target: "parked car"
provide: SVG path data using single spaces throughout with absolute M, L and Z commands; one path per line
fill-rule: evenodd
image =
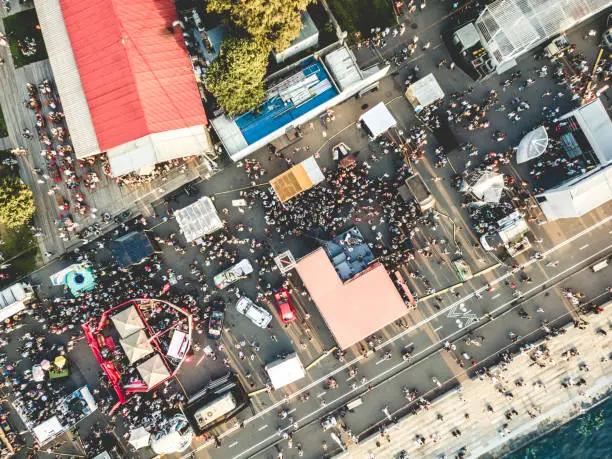
M 281 288 L 276 290 L 274 294 L 274 298 L 278 309 L 281 320 L 284 324 L 295 320 L 296 316 L 295 309 L 290 296 L 289 291 L 285 288 Z
M 214 339 L 219 339 L 223 328 L 224 315 L 225 315 L 223 308 L 217 307 L 211 311 L 208 328 L 208 334 L 209 338 Z
M 262 307 L 257 305 L 247 297 L 241 297 L 236 304 L 236 308 L 240 313 L 244 315 L 248 318 L 256 325 L 261 328 L 266 328 L 269 324 L 273 318 L 272 314 Z

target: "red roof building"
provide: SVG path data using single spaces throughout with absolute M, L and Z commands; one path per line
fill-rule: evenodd
M 180 27 L 172 27 L 173 22 L 178 19 L 173 0 L 114 0 L 94 1 L 72 0 L 36 0 L 35 5 L 76 154 L 79 159 L 106 151 L 114 176 L 149 168 L 156 163 L 180 157 L 200 154 L 213 150 L 206 129 L 207 120 Z

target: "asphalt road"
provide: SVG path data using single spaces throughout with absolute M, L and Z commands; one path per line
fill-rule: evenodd
M 491 305 L 489 298 L 476 299 L 470 295 L 457 300 L 435 315 L 430 316 L 404 331 L 385 330 L 387 339 L 380 347 L 381 351 L 368 358 L 359 357 L 342 363 L 330 357 L 332 370 L 317 378 L 310 372 L 311 383 L 300 384 L 299 390 L 283 394 L 289 402 L 278 401 L 262 410 L 243 419 L 244 427 L 226 431 L 222 436 L 222 447 L 209 452 L 215 457 L 273 457 L 278 442 L 289 457 L 297 456 L 297 450 L 288 450 L 277 429 L 288 428 L 287 421 L 278 420 L 278 412 L 285 406 L 301 427 L 294 435 L 294 445 L 299 442 L 305 447 L 305 457 L 319 457 L 322 452 L 318 446 L 325 440 L 329 446 L 333 442 L 317 423 L 326 413 L 333 412 L 358 396 L 365 394 L 365 404 L 346 416 L 346 421 L 355 434 L 364 431 L 374 423 L 384 419 L 382 408 L 387 404 L 392 413 L 405 406 L 401 391 L 402 386 L 413 387 L 425 394 L 436 387 L 430 379 L 434 376 L 442 382 L 457 377 L 461 380 L 465 373 L 446 352 L 438 353 L 444 342 L 458 340 L 470 330 L 487 338 L 481 347 L 466 347 L 461 341 L 457 348 L 457 353 L 468 352 L 478 363 L 510 344 L 508 331 L 526 337 L 541 327 L 541 320 L 569 320 L 571 312 L 568 303 L 559 292 L 561 286 L 584 289 L 587 298 L 599 295 L 609 285 L 609 277 L 605 273 L 595 274 L 588 269 L 594 261 L 612 252 L 612 245 L 607 244 L 612 226 L 609 218 L 588 231 L 579 234 L 562 246 L 549 249 L 546 260 L 537 262 L 527 261 L 523 271 L 533 276 L 533 282 L 518 301 L 510 291 L 504 291 L 491 308 L 482 305 Z M 449 314 L 465 303 L 476 313 L 479 321 L 462 328 L 457 327 L 456 318 Z M 413 349 L 414 358 L 418 363 L 409 365 L 401 359 L 401 349 L 408 345 Z M 355 379 L 349 380 L 346 370 L 350 365 L 358 368 L 358 379 L 365 376 L 367 380 L 365 386 Z M 332 391 L 326 391 L 323 383 L 325 378 L 332 375 L 338 380 L 340 387 Z M 521 307 L 533 316 L 531 320 L 520 319 L 515 312 L 503 312 Z M 513 278 L 514 274 L 506 273 L 497 277 L 491 284 L 503 285 L 505 278 Z M 546 262 L 559 255 L 560 263 L 556 268 L 546 267 Z M 294 398 L 305 392 L 310 393 L 310 401 L 301 402 Z M 390 360 L 383 360 L 380 355 L 390 349 L 393 356 Z M 433 340 L 424 328 L 433 328 L 437 334 Z M 483 317 L 484 311 L 493 315 L 493 321 Z M 494 296 L 502 292 L 495 290 L 484 294 Z M 367 391 L 368 384 L 376 385 L 374 390 Z M 586 240 L 590 241 L 589 246 L 581 250 Z M 352 382 L 358 382 L 357 387 L 351 387 Z M 321 406 L 321 399 L 327 402 L 325 406 Z M 540 306 L 543 313 L 535 313 Z
M 404 405 L 400 387 L 407 385 L 425 393 L 433 388 L 432 376 L 444 381 L 456 376 L 460 381 L 465 375 L 451 354 L 437 352 L 446 340 L 457 340 L 470 330 L 482 326 L 478 333 L 487 337 L 483 346 L 457 350 L 467 352 L 477 361 L 495 353 L 508 344 L 507 334 L 510 329 L 524 336 L 541 326 L 538 319 L 552 320 L 570 312 L 556 285 L 578 286 L 589 296 L 597 296 L 609 282 L 609 274 L 594 275 L 584 268 L 596 259 L 610 253 L 612 206 L 604 206 L 582 218 L 532 227 L 532 233 L 543 242 L 536 249 L 547 253 L 546 260 L 534 263 L 524 256 L 517 259 L 533 282 L 523 285 L 507 266 L 498 267 L 465 283 L 453 292 L 440 293 L 439 300 L 420 301 L 418 309 L 407 314 L 408 330 L 393 324 L 380 331 L 383 343 L 374 355 L 364 359 L 356 346 L 348 350 L 344 363 L 329 355 L 309 371 L 306 378 L 282 391 L 254 395 L 252 409 L 241 413 L 234 424 L 228 423 L 215 431 L 222 441 L 221 447 L 200 449 L 197 457 L 211 456 L 216 458 L 273 457 L 280 439 L 277 428 L 287 428 L 287 422 L 280 423 L 277 414 L 286 400 L 308 391 L 310 398 L 307 402 L 289 402 L 289 408 L 301 427 L 293 437 L 305 447 L 305 457 L 321 457 L 320 443 L 324 440 L 331 446 L 333 442 L 318 425 L 320 418 L 361 394 L 370 383 L 376 387 L 364 396 L 364 405 L 345 419 L 356 434 L 385 418 L 382 409 L 386 404 L 393 413 Z M 351 100 L 335 108 L 336 120 L 323 131 L 319 126 L 307 132 L 297 147 L 310 147 L 296 152 L 293 145 L 284 151 L 297 162 L 316 152 L 320 152 L 319 165 L 328 168 L 334 167 L 329 148 L 337 142 L 344 141 L 363 159 L 381 149 L 354 126 L 364 104 L 372 106 L 383 99 L 404 128 L 419 123 L 403 95 L 405 74 L 418 64 L 423 75 L 433 70 L 446 93 L 473 88 L 471 100 L 480 101 L 491 88 L 499 89 L 497 77 L 474 85 L 460 70 L 437 69 L 436 64 L 447 52 L 437 44 L 443 23 L 438 22 L 441 6 L 437 5 L 417 17 L 421 42 L 432 41 L 432 47 L 382 81 L 380 89 L 358 100 Z M 298 321 L 285 327 L 280 325 L 273 305 L 266 305 L 276 316 L 273 331 L 259 329 L 237 313 L 232 303 L 236 299 L 225 295 L 228 303 L 226 326 L 222 339 L 227 357 L 248 390 L 261 388 L 266 382 L 263 365 L 283 353 L 296 350 L 304 363 L 312 362 L 335 344 L 316 309 L 303 290 L 296 275 L 292 279 L 292 294 L 298 310 Z M 477 240 L 470 230 L 468 214 L 460 205 L 460 196 L 451 186 L 454 173 L 450 167 L 436 169 L 431 166 L 435 140 L 430 137 L 428 157 L 416 166 L 436 196 L 437 207 L 451 217 L 457 228 L 456 237 L 463 249 L 465 258 L 475 272 L 495 265 L 497 260 L 471 244 Z M 197 185 L 202 195 L 214 196 L 217 209 L 232 209 L 227 218 L 229 228 L 238 223 L 254 225 L 255 230 L 247 235 L 263 240 L 265 225 L 260 205 L 241 213 L 231 207 L 231 200 L 239 197 L 237 190 L 250 185 L 250 180 L 239 166 L 226 161 L 222 172 L 210 180 Z M 552 79 L 538 79 L 535 85 L 522 95 L 532 106 L 518 125 L 508 125 L 504 114 L 491 113 L 492 129 L 508 129 L 508 140 L 501 144 L 491 141 L 490 132 L 456 133 L 460 140 L 475 143 L 481 152 L 502 150 L 516 144 L 524 132 L 539 124 L 543 92 L 556 86 Z M 197 352 L 192 362 L 183 366 L 178 376 L 187 393 L 193 393 L 209 380 L 226 372 L 222 360 L 203 359 Z M 439 291 L 458 282 L 454 269 L 433 259 L 418 257 L 403 268 L 404 274 L 419 269 Z M 300 238 L 273 239 L 272 245 L 276 254 L 290 248 L 297 259 L 320 245 L 312 236 Z M 80 342 L 71 356 L 90 385 L 95 386 L 99 373 L 87 346 Z M 190 279 L 188 262 L 200 256 L 196 248 L 188 248 L 188 255 L 180 256 L 173 249 L 163 248 L 163 264 Z M 257 183 L 263 183 L 289 167 L 261 150 L 249 158 L 259 160 L 269 173 Z M 518 300 L 535 319 L 526 322 L 512 312 L 500 315 L 517 301 L 511 289 L 503 284 L 514 279 L 525 297 Z M 453 239 L 453 223 L 443 218 L 436 233 L 424 227 L 416 242 L 418 248 L 430 237 Z M 55 263 L 31 276 L 44 295 L 60 294 L 48 286 L 48 276 L 69 262 Z M 151 235 L 165 237 L 178 231 L 176 221 L 150 217 Z M 372 175 L 395 174 L 402 160 L 388 155 L 372 166 Z M 235 344 L 241 340 L 260 343 L 261 349 L 253 359 L 239 360 Z M 455 151 L 449 159 L 460 172 L 470 160 L 475 164 L 479 159 Z M 240 289 L 249 296 L 255 295 L 255 278 L 241 280 Z M 406 346 L 414 347 L 415 362 L 410 366 L 399 357 Z M 332 374 L 341 385 L 337 390 L 326 392 L 322 382 Z M 180 208 L 198 199 L 182 195 L 171 203 L 174 208 Z M 526 79 L 534 66 L 529 57 L 518 63 Z M 411 290 L 423 295 L 424 287 L 418 280 L 408 279 Z M 586 55 L 591 58 L 596 50 L 575 37 Z M 358 368 L 358 377 L 347 382 L 349 365 Z M 278 275 L 271 275 L 266 278 L 275 288 L 282 281 Z M 288 449 L 285 441 L 280 446 L 288 457 L 297 456 L 297 451 Z M 166 204 L 160 203 L 154 207 L 160 216 L 166 214 Z M 202 334 L 195 340 L 203 345 L 215 345 Z M 505 104 L 516 95 L 510 91 L 500 94 Z M 221 270 L 218 266 L 205 268 L 209 278 Z M 365 225 L 360 226 L 366 238 L 372 238 L 374 233 Z M 307 332 L 301 321 L 307 312 L 311 315 Z M 564 110 L 571 106 L 568 100 L 555 101 Z M 482 320 L 485 312 L 497 317 L 492 321 Z M 391 360 L 380 359 L 387 350 L 392 352 Z M 80 426 L 82 434 L 86 434 L 89 421 Z M 577 38 L 588 25 L 583 25 L 574 34 Z M 556 269 L 545 264 L 559 259 Z M 487 293 L 485 284 L 492 284 L 496 289 Z M 241 248 L 241 255 L 252 256 L 247 249 Z M 399 39 L 388 48 L 403 46 Z M 102 249 L 98 255 L 103 260 L 108 254 Z M 191 447 L 198 449 L 201 445 L 196 439 Z M 534 313 L 538 305 L 544 309 L 543 313 Z M 368 380 L 364 386 L 360 381 L 363 376 Z

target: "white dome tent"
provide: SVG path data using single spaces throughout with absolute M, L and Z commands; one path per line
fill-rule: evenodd
M 516 156 L 516 160 L 518 164 L 524 163 L 536 158 L 544 154 L 548 146 L 549 141 L 548 134 L 544 126 L 540 126 L 540 127 L 526 134 L 518 145 L 518 150 Z

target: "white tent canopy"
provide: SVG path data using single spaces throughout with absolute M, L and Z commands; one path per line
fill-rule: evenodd
M 131 364 L 149 355 L 154 352 L 154 350 L 149 341 L 145 332 L 142 329 L 137 332 L 132 334 L 125 338 L 120 340 L 120 343 L 130 363 Z
M 54 416 L 44 421 L 37 426 L 32 429 L 34 434 L 34 435 L 40 444 L 43 444 L 62 432 L 64 431 L 64 426 L 60 422 L 57 416 Z
M 134 305 L 129 307 L 112 316 L 111 319 L 121 338 L 125 338 L 132 334 L 133 334 L 144 328 L 144 325 Z
M 145 447 L 149 446 L 150 436 L 151 438 L 150 432 L 146 431 L 144 427 L 138 427 L 138 428 L 130 432 L 130 436 L 128 441 L 136 450 Z
M 372 137 L 376 138 L 386 132 L 392 127 L 397 126 L 397 121 L 383 102 L 380 102 L 361 116 L 359 119 L 369 131 Z
M 417 112 L 440 99 L 444 98 L 444 93 L 432 72 L 409 86 L 406 91 L 405 95 Z
M 168 378 L 170 375 L 161 357 L 157 353 L 154 356 L 137 366 L 137 369 L 148 388 L 154 387 L 154 386 Z
M 211 199 L 205 196 L 194 203 L 181 209 L 175 210 L 175 216 L 180 229 L 188 242 L 191 242 L 198 238 L 209 234 L 223 227 L 223 223 L 220 218 Z
M 468 193 L 473 193 L 480 201 L 488 203 L 496 203 L 500 200 L 504 186 L 504 182 L 503 175 L 489 171 L 484 171 L 479 174 L 478 178 L 470 184 L 465 180 L 461 187 L 460 191 Z
M 292 353 L 284 359 L 278 359 L 269 364 L 265 367 L 273 387 L 277 389 L 281 388 L 298 380 L 305 376 L 305 371 L 301 362 L 296 353 Z
M 155 439 L 151 442 L 151 447 L 154 453 L 160 455 L 178 453 L 186 450 L 190 445 L 193 435 L 191 433 L 183 435 L 176 431 L 172 431 Z
M 542 155 L 546 151 L 548 144 L 548 135 L 545 127 L 541 126 L 525 135 L 519 144 L 516 159 L 517 163 L 520 164 L 529 161 Z

